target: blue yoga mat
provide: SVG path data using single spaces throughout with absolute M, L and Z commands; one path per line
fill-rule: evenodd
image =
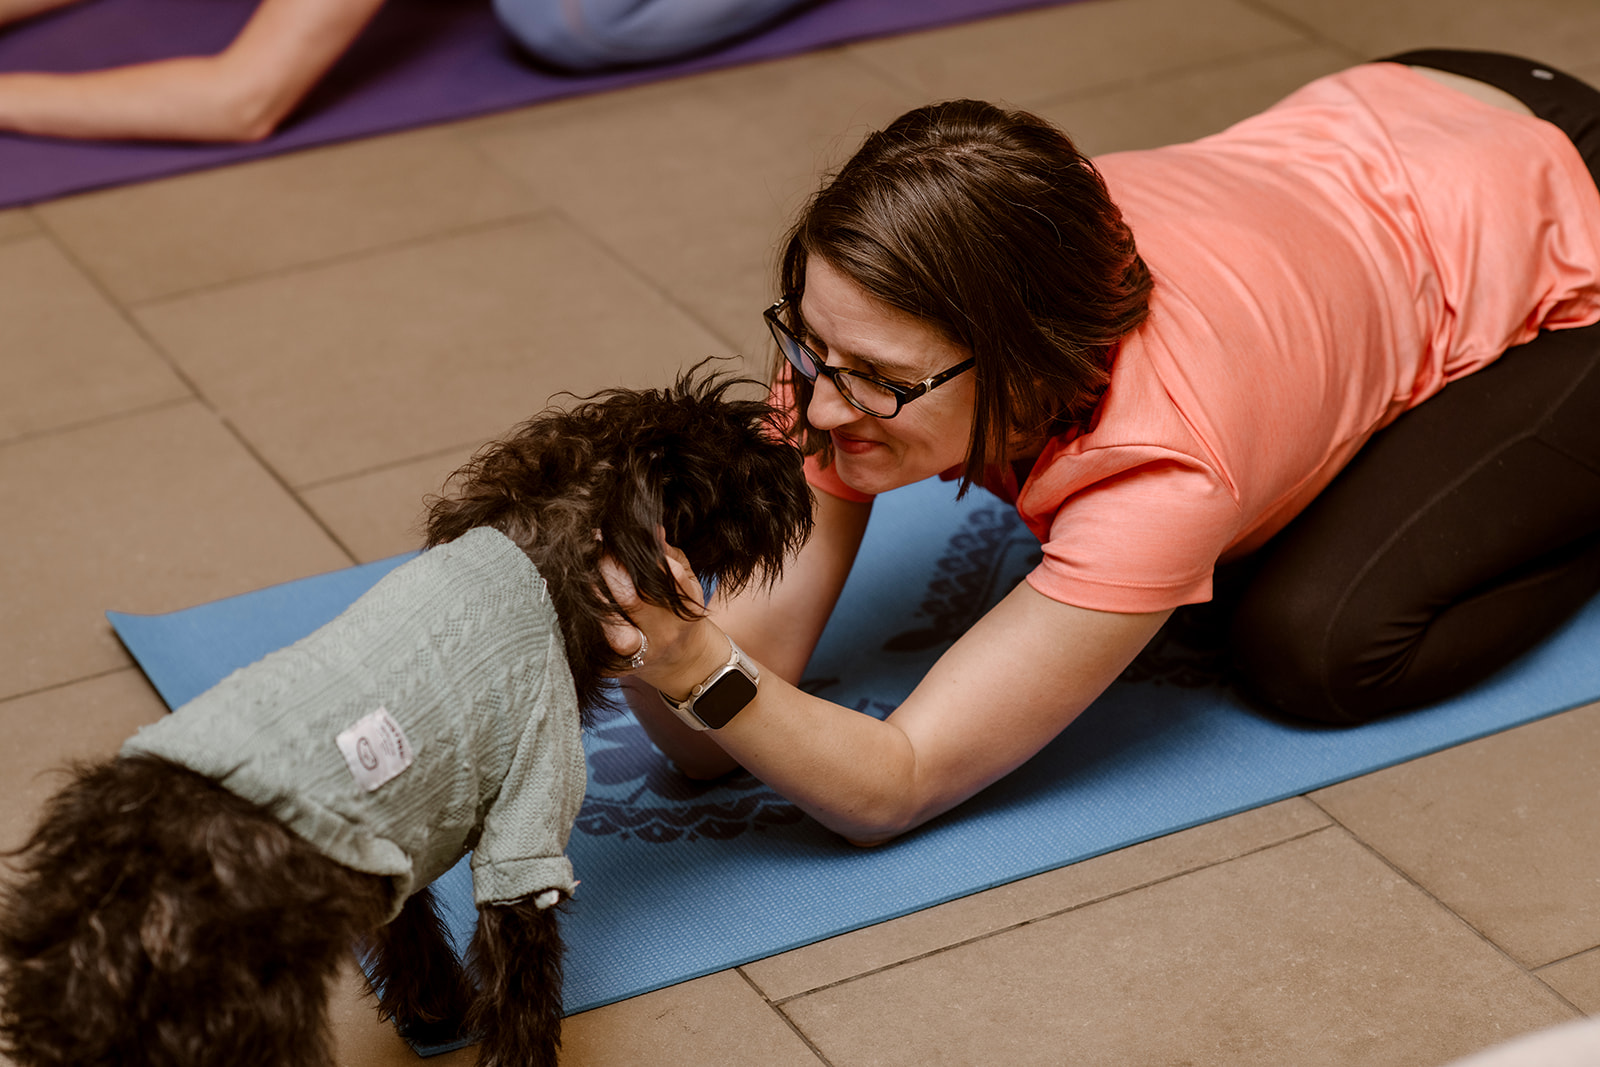
M 582 885 L 565 925 L 568 947 L 567 1007 L 579 1011 L 726 968 L 1340 781 L 1600 698 L 1599 598 L 1551 639 L 1508 669 L 1459 699 L 1354 730 L 1293 726 L 1248 712 L 1198 655 L 1160 641 L 1073 726 L 1018 772 L 918 832 L 884 847 L 863 851 L 844 844 L 750 777 L 704 786 L 675 775 L 627 716 L 602 720 L 587 739 L 591 787 L 569 849 Z M 949 644 L 1032 567 L 1040 549 L 1010 509 L 978 490 L 955 504 L 951 485 L 931 481 L 881 497 L 838 611 L 807 671 L 806 688 L 870 715 L 888 714 Z M 177 706 L 228 673 L 328 620 L 404 556 L 162 616 L 111 615 L 114 626 L 169 704 Z M 440 880 L 463 936 L 471 924 L 470 877 L 463 864 Z
M 0 208 L 43 200 L 75 192 L 225 164 L 319 145 L 738 64 L 759 61 L 853 41 L 946 25 L 1065 0 L 818 0 L 750 36 L 703 55 L 653 67 L 591 75 L 569 75 L 538 67 L 517 51 L 485 0 L 391 0 L 280 131 L 261 143 L 245 145 L 89 142 L 34 138 L 0 132 Z M 0 30 L 0 71 L 83 71 L 181 55 L 211 54 L 228 45 L 256 7 L 257 0 L 96 0 Z

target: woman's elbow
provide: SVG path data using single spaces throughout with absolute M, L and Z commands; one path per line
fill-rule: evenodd
M 885 844 L 914 829 L 931 816 L 908 802 L 904 795 L 888 795 L 874 800 L 871 804 L 853 811 L 843 817 L 831 820 L 824 818 L 824 823 L 841 835 L 850 844 L 863 848 L 874 847 Z
M 241 92 L 220 103 L 210 122 L 210 135 L 206 139 L 219 142 L 256 143 L 266 139 L 275 132 L 292 109 L 294 101 L 286 104 L 270 93 L 253 92 Z

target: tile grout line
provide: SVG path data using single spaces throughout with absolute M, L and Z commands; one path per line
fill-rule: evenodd
M 599 235 L 592 232 L 562 208 L 555 208 L 551 211 L 609 261 L 661 298 L 668 306 L 676 310 L 727 348 L 727 355 L 736 358 L 750 358 L 734 350 L 737 346 L 694 309 L 686 305 Z
M 295 504 L 332 542 L 352 564 L 359 563 L 359 558 L 294 489 L 274 466 L 266 461 L 257 449 L 183 368 L 174 356 L 147 330 L 134 313 L 133 307 L 117 299 L 94 272 L 74 252 L 42 215 L 37 219 L 51 241 L 63 256 L 116 311 L 118 315 L 139 338 L 168 365 L 170 370 L 191 393 L 191 399 L 204 407 L 257 465 L 284 491 Z
M 1590 946 L 1557 958 L 1532 969 L 1536 972 L 1544 970 L 1553 966 L 1570 961 L 1582 956 L 1600 951 L 1600 946 Z
M 456 443 L 424 453 L 412 455 L 307 481 L 296 486 L 296 492 L 306 492 L 324 488 L 354 479 L 390 472 L 415 463 L 442 458 L 469 448 L 474 455 L 487 445 L 485 441 Z
M 770 1001 L 779 1007 L 792 1001 L 841 986 L 956 949 L 961 948 L 1136 892 L 1326 832 L 1338 823 L 1304 831 L 1224 858 L 1182 869 L 1166 875 L 1097 896 L 1066 907 L 1025 919 L 855 974 Z
M 1104 83 L 1088 88 L 1031 99 L 1025 105 L 1031 109 L 1039 110 L 1089 102 L 1134 89 L 1157 87 L 1174 84 L 1184 78 L 1209 71 L 1236 68 L 1242 64 L 1281 57 L 1327 45 L 1319 41 L 1300 41 L 1287 44 L 1263 48 L 1244 55 L 1199 61 L 1179 66 L 1152 76 L 1126 79 Z M 1349 54 L 1344 48 L 1335 48 L 1339 52 Z
M 16 436 L 0 440 L 0 449 L 33 442 L 55 436 L 72 433 L 170 408 L 203 401 L 193 393 L 187 395 L 168 398 L 54 426 L 44 429 L 25 432 Z
M 1348 825 L 1337 818 L 1333 813 L 1306 794 L 1304 798 L 1318 808 L 1340 829 L 1362 848 L 1450 916 L 1508 963 L 1549 992 L 1558 1002 L 1572 1010 L 1577 1018 L 1587 1015 L 1564 995 L 1546 982 L 1537 974 L 1536 969 L 1520 961 L 1476 925 L 1445 902 Z
M 128 301 L 126 306 L 131 310 L 153 309 L 179 301 L 266 281 L 277 280 L 308 271 L 350 263 L 372 256 L 391 253 L 488 231 L 509 224 L 521 224 L 553 212 L 550 207 L 539 207 L 428 234 L 392 241 L 380 242 L 371 246 L 270 269 L 236 278 L 202 284 L 150 297 Z
M 1360 49 L 1345 44 L 1326 35 L 1310 24 L 1286 12 L 1279 10 L 1268 0 L 1236 0 L 1240 5 L 1282 25 L 1304 35 L 1313 42 L 1330 48 L 1352 57 L 1354 62 L 1363 62 L 1371 58 L 1363 54 Z
M 130 662 L 122 666 L 109 668 L 31 689 L 0 696 L 0 710 L 10 703 L 62 690 L 78 684 L 112 676 L 127 671 L 132 671 L 143 677 L 143 673 L 130 658 Z
M 806 1046 L 824 1067 L 833 1067 L 832 1062 L 801 1029 L 786 1011 L 765 994 L 758 984 L 751 979 L 742 966 L 732 968 L 747 985 L 784 1023 Z

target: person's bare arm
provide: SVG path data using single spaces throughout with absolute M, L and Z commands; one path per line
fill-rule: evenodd
M 766 671 L 796 685 L 836 604 L 859 548 L 872 505 L 846 501 L 822 492 L 815 492 L 815 532 L 772 590 L 748 590 L 730 601 L 713 601 L 713 616 Z M 657 747 L 690 777 L 713 778 L 736 768 L 736 761 L 708 735 L 689 730 L 661 701 L 655 688 L 628 677 L 622 680 L 630 707 Z
M 382 4 L 382 0 L 264 0 L 236 39 L 218 55 L 174 58 L 100 71 L 67 74 L 21 73 L 0 74 L 0 129 L 56 137 L 249 142 L 267 137 L 343 53 Z
M 0 27 L 38 15 L 45 12 L 77 3 L 82 0 L 0 0 Z
M 1170 613 L 1120 614 L 1094 611 L 1054 602 L 1023 583 L 958 640 L 893 714 L 883 722 L 802 692 L 773 672 L 764 670 L 756 698 L 723 729 L 706 733 L 733 759 L 825 825 L 858 844 L 885 842 L 958 804 L 1022 764 L 1062 730 L 1104 690 L 1153 635 Z M 651 654 L 635 678 L 678 698 L 728 659 L 727 637 L 710 619 L 685 625 L 661 610 L 639 604 L 635 617 L 651 637 Z M 620 630 L 613 641 L 626 645 Z

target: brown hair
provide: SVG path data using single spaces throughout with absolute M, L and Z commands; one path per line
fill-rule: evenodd
M 608 552 L 630 577 L 641 598 L 689 618 L 695 614 L 675 583 L 657 531 L 684 553 L 698 576 L 730 594 L 750 583 L 769 584 L 810 536 L 814 517 L 799 450 L 784 436 L 780 414 L 763 401 L 738 398 L 740 388 L 761 389 L 760 383 L 713 374 L 708 360 L 680 374 L 673 387 L 661 389 L 609 389 L 578 400 L 568 409 L 553 406 L 481 450 L 427 506 L 426 545 L 441 545 L 479 526 L 494 526 L 525 551 L 547 583 L 564 634 L 568 664 L 584 708 L 607 706 L 605 679 L 624 671 L 627 659 L 611 651 L 603 627 L 619 610 L 599 576 L 600 558 Z
M 936 328 L 975 357 L 977 409 L 961 490 L 982 477 L 986 466 L 1001 459 L 1009 434 L 1057 433 L 1087 427 L 1107 384 L 1118 341 L 1145 319 L 1152 281 L 1128 227 L 1096 170 L 1063 132 L 1036 116 L 969 99 L 919 107 L 868 137 L 850 160 L 818 190 L 788 234 L 780 265 L 780 287 L 797 313 L 809 256 L 819 256 L 872 296 Z M 828 439 L 805 422 L 811 383 L 798 381 L 796 428 L 806 450 L 830 460 Z

